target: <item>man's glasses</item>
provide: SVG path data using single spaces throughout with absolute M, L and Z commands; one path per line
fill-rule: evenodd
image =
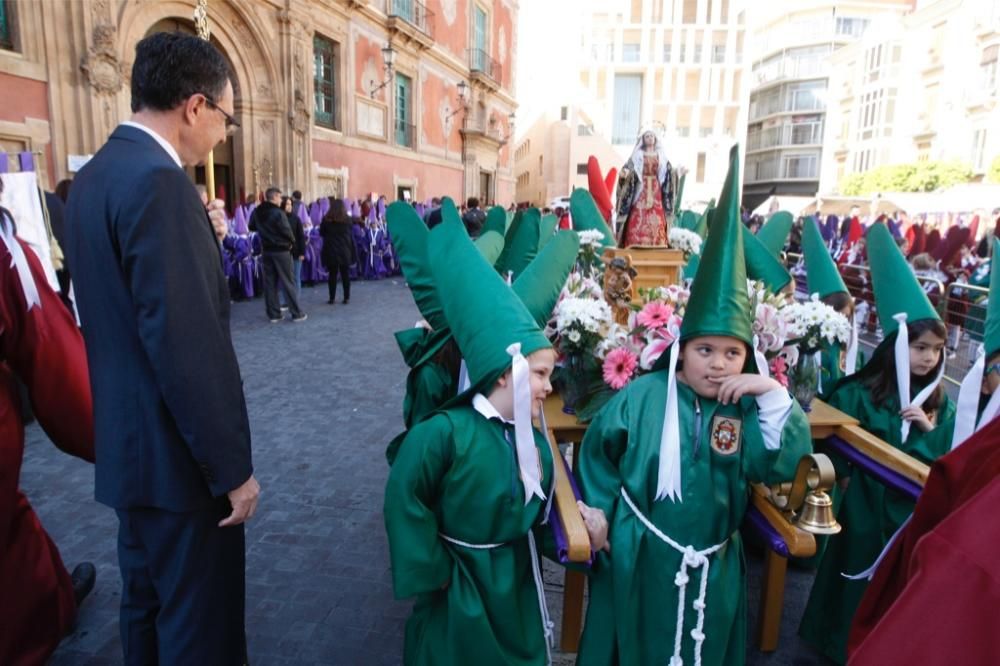
M 227 133 L 231 135 L 236 129 L 240 127 L 240 123 L 235 118 L 220 107 L 210 96 L 202 94 L 208 106 L 220 112 L 225 118 L 225 125 Z

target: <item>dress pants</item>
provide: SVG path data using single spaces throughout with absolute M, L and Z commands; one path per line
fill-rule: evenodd
M 209 507 L 191 512 L 173 512 L 153 508 L 116 510 L 119 520 L 118 553 L 123 585 L 120 612 L 120 631 L 125 663 L 130 666 L 210 664 L 214 666 L 239 666 L 247 663 L 245 625 L 245 537 L 243 525 L 222 528 L 216 525 L 232 511 L 227 498 L 217 498 Z
M 343 285 L 344 299 L 345 301 L 350 299 L 350 268 L 348 264 L 332 264 L 328 267 L 329 275 L 328 285 L 329 293 L 329 301 L 335 301 L 337 285 L 337 276 L 339 272 L 341 281 Z
M 269 319 L 278 319 L 282 318 L 278 296 L 278 290 L 282 288 L 292 316 L 297 318 L 302 316 L 293 270 L 292 257 L 287 251 L 264 251 L 262 255 L 264 291 L 266 313 Z

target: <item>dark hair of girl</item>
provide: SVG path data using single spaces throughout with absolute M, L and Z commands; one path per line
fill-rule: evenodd
M 857 378 L 868 390 L 874 403 L 880 404 L 898 396 L 894 348 L 897 333 L 893 332 L 883 340 L 871 358 L 857 374 Z M 943 340 L 947 340 L 947 331 L 943 322 L 935 318 L 907 323 L 909 339 L 911 343 L 929 331 Z M 926 376 L 916 376 L 911 374 L 911 388 L 920 388 L 930 383 L 940 370 L 941 365 L 946 361 L 943 352 L 937 365 Z M 944 396 L 944 388 L 939 384 L 922 406 L 925 412 L 930 413 L 938 409 Z
M 820 299 L 824 303 L 828 305 L 840 313 L 844 308 L 849 307 L 849 311 L 846 315 L 850 321 L 855 311 L 855 304 L 854 300 L 848 292 L 837 291 L 827 295 Z

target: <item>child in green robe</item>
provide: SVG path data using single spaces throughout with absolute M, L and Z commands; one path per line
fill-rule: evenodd
M 885 226 L 875 224 L 868 233 L 869 256 L 879 258 L 872 262 L 872 279 L 879 319 L 886 336 L 862 370 L 840 381 L 828 399 L 830 405 L 858 419 L 862 428 L 900 450 L 928 464 L 949 450 L 948 436 L 952 430 L 955 407 L 939 385 L 944 369 L 945 326 L 923 292 Z M 831 537 L 819 565 L 815 581 L 799 631 L 800 635 L 832 660 L 844 664 L 851 620 L 867 585 L 867 578 L 851 579 L 873 565 L 886 544 L 913 511 L 913 501 L 883 485 L 859 469 L 845 467 L 842 460 L 836 459 L 839 479 L 849 479 L 837 517 L 843 528 L 839 535 Z
M 386 486 L 384 516 L 389 541 L 394 589 L 397 598 L 418 597 L 406 627 L 403 662 L 408 665 L 541 665 L 546 663 L 553 628 L 545 606 L 537 542 L 545 540 L 554 477 L 552 451 L 544 436 L 530 425 L 551 389 L 549 381 L 556 356 L 525 302 L 551 312 L 579 246 L 574 236 L 559 257 L 550 261 L 551 284 L 538 286 L 539 298 L 513 291 L 475 249 L 453 207 L 443 206 L 443 222 L 430 233 L 427 258 L 444 315 L 467 364 L 471 388 L 412 428 L 400 446 Z M 581 507 L 594 547 L 603 547 L 607 528 L 602 513 Z M 555 238 L 550 244 L 557 249 L 561 242 Z
M 678 339 L 661 357 L 651 373 L 630 383 L 597 414 L 580 447 L 579 478 L 585 501 L 608 515 L 610 552 L 599 554 L 592 570 L 589 605 L 578 661 L 581 666 L 644 666 L 648 664 L 743 664 L 746 650 L 746 585 L 742 543 L 738 531 L 749 502 L 749 484 L 754 481 L 774 482 L 790 479 L 801 456 L 812 451 L 808 422 L 799 407 L 776 381 L 753 372 L 752 337 L 738 202 L 738 155 L 734 146 L 726 186 L 714 216 Z

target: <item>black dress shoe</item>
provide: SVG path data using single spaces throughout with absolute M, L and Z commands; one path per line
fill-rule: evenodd
M 78 608 L 82 602 L 92 590 L 94 586 L 96 577 L 96 570 L 93 564 L 89 562 L 82 562 L 75 567 L 71 574 L 71 579 L 73 587 L 76 604 Z
M 345 298 L 342 302 L 343 304 L 347 304 L 349 303 L 349 299 Z
M 327 304 L 335 304 L 335 300 L 331 299 L 328 299 Z

